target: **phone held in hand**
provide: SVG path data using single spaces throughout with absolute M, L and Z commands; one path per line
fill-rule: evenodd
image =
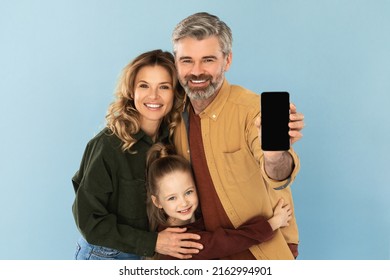
M 261 138 L 262 150 L 267 151 L 284 151 L 290 149 L 289 125 L 288 127 L 290 110 L 289 97 L 289 92 L 263 92 L 261 95 Z

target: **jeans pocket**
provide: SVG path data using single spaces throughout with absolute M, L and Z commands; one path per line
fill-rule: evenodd
M 93 248 L 90 256 L 90 260 L 114 260 L 118 257 L 117 256 L 121 254 L 121 252 L 115 249 L 105 247 L 101 246 L 93 246 Z

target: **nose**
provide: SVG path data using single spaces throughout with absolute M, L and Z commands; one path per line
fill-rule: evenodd
M 157 99 L 157 98 L 159 94 L 158 87 L 154 88 L 151 88 L 150 93 L 150 97 L 153 99 Z
M 180 205 L 181 203 L 181 206 L 187 206 L 188 204 L 188 200 L 184 197 L 182 197 L 180 203 L 181 201 Z
M 203 68 L 201 62 L 195 62 L 193 65 L 192 69 L 191 70 L 191 74 L 196 76 L 200 76 L 198 75 L 203 74 Z

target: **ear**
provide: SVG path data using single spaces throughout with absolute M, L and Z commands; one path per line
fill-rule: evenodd
M 162 205 L 158 203 L 158 200 L 156 196 L 152 195 L 151 194 L 151 198 L 154 205 L 158 208 L 162 209 Z
M 232 52 L 230 52 L 226 58 L 226 64 L 224 70 L 226 72 L 228 71 L 232 63 Z

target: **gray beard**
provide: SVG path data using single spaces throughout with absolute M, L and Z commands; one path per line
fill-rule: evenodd
M 219 89 L 224 81 L 224 77 L 223 72 L 222 72 L 218 79 L 213 83 L 212 81 L 206 88 L 200 89 L 192 89 L 188 86 L 188 82 L 184 85 L 182 84 L 183 87 L 187 95 L 190 99 L 191 100 L 206 100 L 213 96 Z
M 185 91 L 188 97 L 192 100 L 205 100 L 213 96 L 216 91 L 216 89 L 213 84 L 210 84 L 210 85 L 203 89 L 194 89 L 192 90 L 188 85 L 184 86 Z

